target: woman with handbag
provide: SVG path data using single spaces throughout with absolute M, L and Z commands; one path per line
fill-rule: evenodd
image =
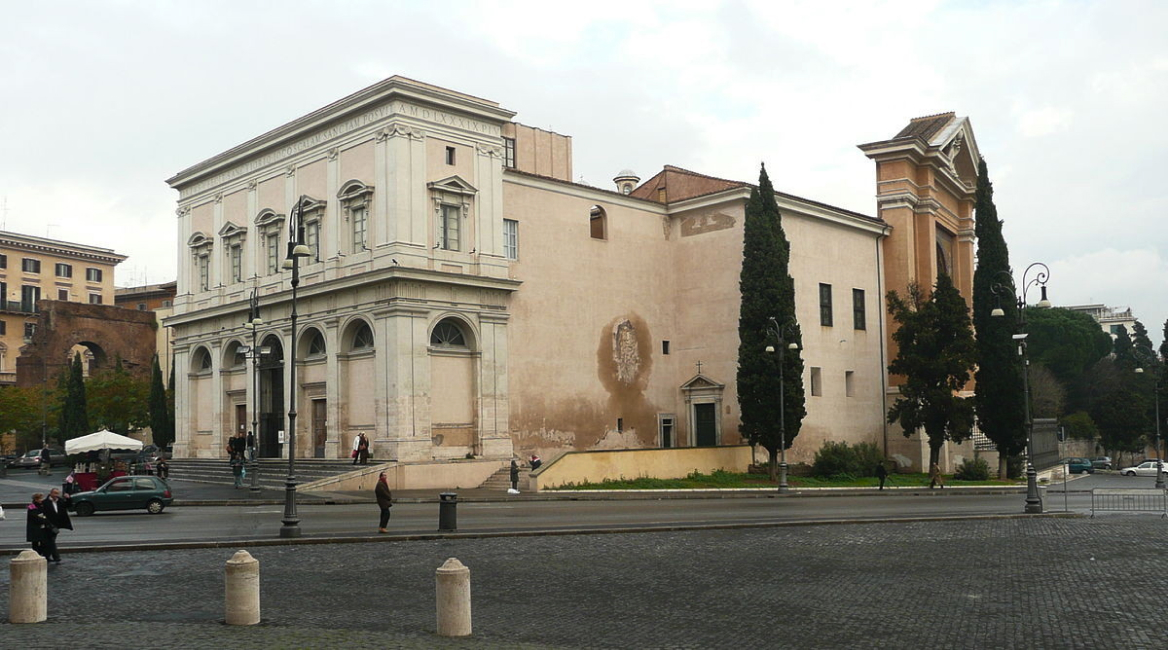
M 43 493 L 34 493 L 32 497 L 32 501 L 27 507 L 26 540 L 32 543 L 32 549 L 47 559 L 46 544 L 50 539 L 49 529 L 51 525 L 43 509 L 42 504 L 44 497 Z

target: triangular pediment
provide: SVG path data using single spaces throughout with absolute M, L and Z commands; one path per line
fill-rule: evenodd
M 724 384 L 720 384 L 701 373 L 698 373 L 693 377 L 682 385 L 681 388 L 684 391 L 689 391 L 705 389 L 720 389 L 724 388 Z
M 463 194 L 473 194 L 477 193 L 477 189 L 459 176 L 455 175 L 442 180 L 429 183 L 428 187 L 433 190 Z
M 963 182 L 970 185 L 976 185 L 979 154 L 970 121 L 968 117 L 961 117 L 953 120 L 937 133 L 929 142 L 930 148 L 938 151 L 950 170 Z
M 228 238 L 246 233 L 246 228 L 238 226 L 229 220 L 218 232 L 219 237 L 224 238 Z

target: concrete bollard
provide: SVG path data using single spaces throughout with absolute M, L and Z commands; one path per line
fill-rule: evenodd
M 470 636 L 472 631 L 470 583 L 470 570 L 455 558 L 449 558 L 436 572 L 437 632 L 439 636 L 454 637 Z
M 259 561 L 244 550 L 238 550 L 226 564 L 225 575 L 225 622 L 229 625 L 257 625 L 261 620 L 260 609 Z
M 10 605 L 9 622 L 14 624 L 43 622 L 47 619 L 47 560 L 33 550 L 25 550 L 10 561 Z

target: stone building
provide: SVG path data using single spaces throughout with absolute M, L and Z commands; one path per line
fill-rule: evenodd
M 513 122 L 514 113 L 498 103 L 394 76 L 180 172 L 167 182 L 178 191 L 179 273 L 172 325 L 178 386 L 176 456 L 217 457 L 228 434 L 250 424 L 252 408 L 258 408 L 262 455 L 279 457 L 291 392 L 296 394 L 298 456 L 346 457 L 354 435 L 367 433 L 376 458 L 415 461 L 536 452 L 548 457 L 572 450 L 740 444 L 735 378 L 743 213 L 752 186 L 669 166 L 645 181 L 627 169 L 616 175 L 612 191 L 572 182 L 571 138 Z M 861 147 L 878 163 L 879 214 L 866 215 L 788 194 L 776 194 L 788 238 L 803 341 L 808 415 L 790 455 L 808 461 L 824 440 L 885 442 L 888 337 L 882 294 L 913 279 L 931 283 L 939 265 L 952 271 L 968 299 L 972 274 L 971 203 L 977 154 L 967 120 L 948 114 L 914 121 L 894 139 Z M 281 268 L 288 244 L 287 219 L 298 204 L 309 256 L 301 260 L 297 331 L 292 338 L 289 274 Z M 268 354 L 250 356 L 251 334 L 243 326 L 254 291 L 263 321 L 256 341 Z M 288 364 L 296 363 L 298 384 L 292 387 Z
M 0 385 L 16 383 L 16 360 L 20 355 L 20 349 L 35 333 L 41 300 L 50 300 L 112 306 L 114 295 L 114 272 L 116 265 L 127 258 L 110 249 L 8 232 L 0 231 Z M 54 367 L 64 363 L 69 354 L 62 353 L 61 358 L 45 361 Z

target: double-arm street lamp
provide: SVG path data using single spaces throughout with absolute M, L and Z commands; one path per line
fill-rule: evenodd
M 789 489 L 787 478 L 788 474 L 788 465 L 786 461 L 785 421 L 784 353 L 784 349 L 799 350 L 798 344 L 792 340 L 788 345 L 784 338 L 784 332 L 787 328 L 796 326 L 794 320 L 779 325 L 775 317 L 769 317 L 770 324 L 767 329 L 768 336 L 776 341 L 777 346 L 768 344 L 765 349 L 768 354 L 778 352 L 779 404 L 780 462 L 779 466 L 780 472 L 779 493 L 786 493 Z
M 1043 513 L 1043 506 L 1037 485 L 1037 474 L 1034 464 L 1033 435 L 1033 421 L 1030 409 L 1030 391 L 1028 377 L 1028 360 L 1026 342 L 1026 296 L 1030 287 L 1039 286 L 1041 290 L 1041 299 L 1036 305 L 1042 309 L 1052 306 L 1046 295 L 1046 285 L 1049 275 L 1049 269 L 1044 263 L 1036 262 L 1029 265 L 1023 274 L 1023 283 L 1019 295 L 1012 276 L 1006 271 L 999 272 L 1002 279 L 991 286 L 991 291 L 999 301 L 999 305 L 991 311 L 991 317 L 1002 317 L 1006 314 L 1000 306 L 1001 296 L 1006 295 L 1015 299 L 1017 306 L 1017 333 L 1012 337 L 1018 343 L 1018 353 L 1022 358 L 1024 398 L 1024 415 L 1027 439 L 1027 493 L 1024 513 L 1037 514 Z M 1031 269 L 1039 269 L 1033 278 L 1029 278 Z
M 289 213 L 289 240 L 287 244 L 288 252 L 282 266 L 286 270 L 291 269 L 291 336 L 290 353 L 287 357 L 290 368 L 290 387 L 288 421 L 288 473 L 285 486 L 285 505 L 280 534 L 282 538 L 301 537 L 300 520 L 296 511 L 296 483 L 294 474 L 296 450 L 296 406 L 297 384 L 296 374 L 297 308 L 297 290 L 299 283 L 299 258 L 311 255 L 309 247 L 303 243 L 302 207 L 307 198 L 302 195 Z
M 263 325 L 263 321 L 259 314 L 259 306 L 258 289 L 253 289 L 249 305 L 248 318 L 243 327 L 251 332 L 252 344 L 248 351 L 247 358 L 251 359 L 253 369 L 252 418 L 251 436 L 257 445 L 259 441 L 258 422 L 259 396 L 259 386 L 258 363 L 261 356 L 268 350 L 257 347 L 258 328 Z M 261 491 L 258 484 L 258 454 L 254 445 L 249 453 L 251 454 L 250 464 L 251 480 L 250 492 L 257 493 Z
M 1165 489 L 1163 458 L 1161 447 L 1160 422 L 1159 396 L 1160 386 L 1160 378 L 1159 373 L 1155 373 L 1155 379 L 1153 392 L 1155 403 L 1155 420 L 1157 467 L 1155 489 Z M 1145 372 L 1143 368 L 1135 368 L 1135 372 L 1141 374 Z

